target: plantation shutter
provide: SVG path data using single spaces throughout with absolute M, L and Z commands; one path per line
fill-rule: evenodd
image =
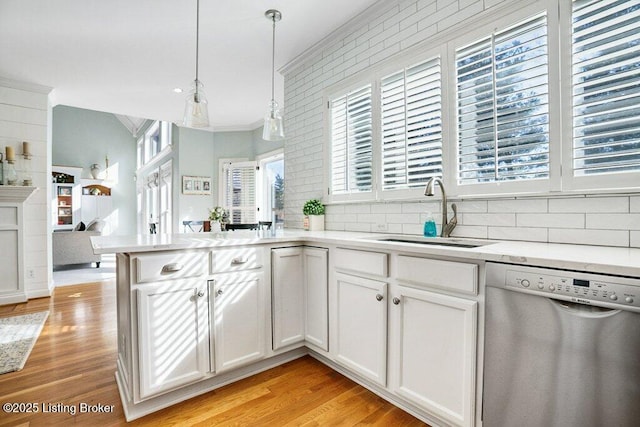
M 225 209 L 229 211 L 229 221 L 232 223 L 257 223 L 256 185 L 257 173 L 257 163 L 252 161 L 250 162 L 232 162 L 223 164 L 223 193 L 222 198 Z
M 421 186 L 432 176 L 442 177 L 442 128 L 441 117 L 442 105 L 440 59 L 435 58 L 393 74 L 382 79 L 381 86 L 382 154 L 383 169 L 382 174 L 383 190 L 406 188 Z
M 333 194 L 345 194 L 361 192 L 370 192 L 372 187 L 372 89 L 371 84 L 359 89 L 331 101 L 331 189 Z
M 637 0 L 595 1 L 575 0 L 573 4 L 573 70 L 573 156 L 574 176 L 594 175 L 621 172 L 640 171 L 640 123 L 638 112 L 640 97 L 640 4 Z
M 549 177 L 549 142 L 547 24 L 546 16 L 540 16 L 498 33 L 456 51 L 458 134 L 458 184 L 469 184 L 513 180 L 543 179 Z

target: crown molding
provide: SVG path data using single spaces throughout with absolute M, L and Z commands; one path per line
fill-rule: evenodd
M 325 48 L 346 37 L 357 29 L 399 4 L 402 0 L 379 0 L 354 17 L 306 50 L 283 66 L 278 69 L 278 72 L 285 75 L 301 67 L 322 53 Z
M 13 80 L 6 78 L 0 76 L 0 86 L 5 87 L 33 92 L 45 94 L 49 94 L 53 89 L 53 88 L 41 85 L 30 83 Z

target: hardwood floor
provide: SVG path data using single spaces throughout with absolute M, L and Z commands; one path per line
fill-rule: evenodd
M 344 426 L 367 425 L 390 426 L 426 426 L 422 422 L 312 358 L 305 357 L 181 403 L 129 423 L 125 421 L 114 376 L 116 355 L 116 313 L 114 281 L 57 288 L 53 297 L 33 300 L 22 304 L 0 306 L 0 317 L 46 310 L 50 311 L 48 320 L 25 366 L 22 371 L 0 375 L 0 403 L 34 403 L 39 413 L 0 413 L 0 426 L 84 425 L 91 426 L 193 426 Z M 113 411 L 106 413 L 79 413 L 80 404 L 113 406 Z M 68 407 L 76 410 L 75 416 L 69 413 Z

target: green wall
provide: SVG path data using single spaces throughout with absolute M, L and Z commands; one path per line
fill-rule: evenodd
M 136 201 L 134 176 L 136 164 L 136 145 L 135 140 L 129 131 L 113 114 L 60 105 L 53 107 L 52 122 L 52 165 L 83 167 L 82 178 L 91 178 L 89 170 L 91 164 L 98 163 L 104 172 L 105 157 L 108 156 L 111 171 L 117 169 L 117 177 L 109 175 L 109 179 L 114 181 L 112 188 L 112 208 L 117 211 L 118 222 L 117 227 L 112 234 L 123 235 L 136 233 Z

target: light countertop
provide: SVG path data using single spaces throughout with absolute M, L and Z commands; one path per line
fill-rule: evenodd
M 176 250 L 269 244 L 304 243 L 341 245 L 368 250 L 384 250 L 426 255 L 461 258 L 566 269 L 598 273 L 640 277 L 640 248 L 631 248 L 511 241 L 496 241 L 472 239 L 451 239 L 483 244 L 481 246 L 470 248 L 383 241 L 377 240 L 387 237 L 422 239 L 418 236 L 331 231 L 313 232 L 298 230 L 283 230 L 276 236 L 271 236 L 269 232 L 265 235 L 255 231 L 238 231 L 214 234 L 206 233 L 158 235 L 104 236 L 91 237 L 95 254 L 116 253 L 131 253 L 170 250 Z

